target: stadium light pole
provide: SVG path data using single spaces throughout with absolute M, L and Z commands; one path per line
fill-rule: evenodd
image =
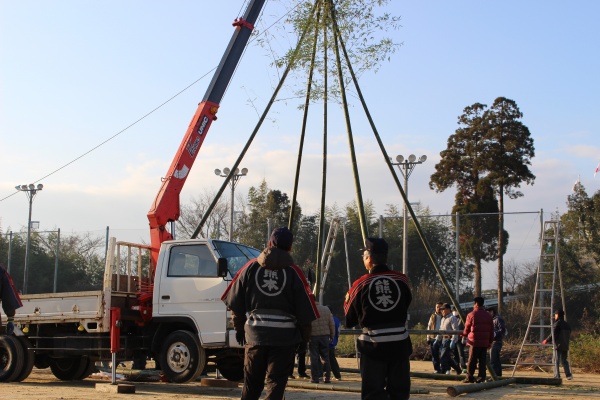
M 416 165 L 424 163 L 427 158 L 424 154 L 417 160 L 416 155 L 412 154 L 406 159 L 401 155 L 396 156 L 396 163 L 392 163 L 392 165 L 397 165 L 404 178 L 404 191 L 408 201 L 408 179 L 412 173 Z M 405 201 L 403 209 L 403 244 L 402 267 L 402 271 L 404 274 L 408 274 L 407 256 L 407 241 L 408 221 L 407 204 Z
M 237 168 L 233 172 L 232 177 L 230 181 L 231 191 L 231 199 L 230 222 L 229 237 L 229 241 L 232 241 L 233 237 L 233 231 L 234 209 L 234 198 L 235 188 L 239 180 L 242 176 L 246 176 L 248 172 L 248 168 L 242 168 L 241 170 Z M 222 177 L 228 177 L 232 171 L 227 167 L 222 170 L 218 169 L 215 169 L 215 175 Z
M 23 286 L 23 294 L 27 294 L 28 278 L 28 270 L 30 251 L 31 225 L 32 210 L 32 206 L 33 200 L 38 191 L 40 191 L 44 188 L 42 184 L 37 184 L 37 186 L 33 184 L 24 184 L 15 186 L 16 189 L 25 193 L 28 198 L 29 202 L 29 212 L 28 217 L 27 236 L 25 256 Z

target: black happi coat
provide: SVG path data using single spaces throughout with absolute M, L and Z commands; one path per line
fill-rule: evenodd
M 384 358 L 393 357 L 401 342 L 409 338 L 408 333 L 405 328 L 408 308 L 412 300 L 412 296 L 406 275 L 391 270 L 385 265 L 378 265 L 373 268 L 370 273 L 364 275 L 354 282 L 345 299 L 344 308 L 346 319 L 346 327 L 350 328 L 359 325 L 363 332 L 358 338 L 357 343 L 358 350 L 364 353 Z
M 244 330 L 246 342 L 251 345 L 288 346 L 310 339 L 310 323 L 319 316 L 311 291 L 301 269 L 294 264 L 289 252 L 276 248 L 267 248 L 255 259 L 248 262 L 236 275 L 221 298 L 231 310 L 236 331 Z

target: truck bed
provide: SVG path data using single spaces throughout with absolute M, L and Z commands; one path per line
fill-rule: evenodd
M 131 292 L 122 292 L 97 290 L 91 291 L 56 293 L 21 295 L 23 307 L 17 310 L 14 321 L 22 326 L 32 324 L 45 324 L 72 323 L 81 325 L 89 332 L 109 332 L 108 325 L 110 317 L 108 306 L 129 308 L 136 304 L 136 294 Z M 108 304 L 105 300 L 107 293 L 110 297 Z
M 140 278 L 140 276 L 148 276 L 149 265 L 143 268 L 142 259 L 142 252 L 148 250 L 147 246 L 117 241 L 111 237 L 109 256 L 106 263 L 102 288 L 97 290 L 72 292 L 32 294 L 20 295 L 24 306 L 16 310 L 15 322 L 22 328 L 28 325 L 51 324 L 66 324 L 71 323 L 80 325 L 88 332 L 109 332 L 110 314 L 110 307 L 118 307 L 125 313 L 130 313 L 129 319 L 137 319 L 137 312 L 133 309 L 138 305 L 137 292 L 138 285 L 149 282 L 147 278 Z

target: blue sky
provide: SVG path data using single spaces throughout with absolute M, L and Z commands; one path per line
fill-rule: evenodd
M 189 122 L 232 33 L 231 22 L 240 13 L 241 1 L 119 1 L 87 2 L 58 0 L 50 2 L 0 0 L 0 199 L 0 227 L 18 231 L 27 225 L 27 202 L 23 193 L 12 195 L 16 184 L 36 182 L 118 133 L 204 75 L 194 86 L 104 145 L 41 181 L 46 187 L 35 199 L 32 220 L 40 220 L 42 231 L 59 228 L 65 233 L 103 233 L 107 225 L 115 235 L 133 241 L 148 240 L 146 215 Z M 359 83 L 389 155 L 427 154 L 428 162 L 416 168 L 409 181 L 409 198 L 430 207 L 434 213 L 446 214 L 453 206 L 454 189 L 438 194 L 428 188 L 429 179 L 463 108 L 476 102 L 490 105 L 500 95 L 516 101 L 533 136 L 536 153 L 531 169 L 537 177 L 534 185 L 522 187 L 524 197 L 506 202 L 507 212 L 565 212 L 566 198 L 579 176 L 590 195 L 599 189 L 600 176 L 593 178 L 600 159 L 598 140 L 600 100 L 599 2 L 591 1 L 454 1 L 393 1 L 385 10 L 402 18 L 401 28 L 391 34 L 403 47 L 376 73 L 364 73 Z M 233 165 L 279 80 L 267 49 L 251 43 L 222 102 L 218 120 L 212 126 L 181 196 L 182 203 L 206 190 L 217 190 L 223 182 L 212 170 Z M 249 168 L 249 175 L 241 180 L 237 190 L 242 193 L 266 180 L 270 186 L 291 194 L 301 117 L 296 108 L 300 100 L 278 100 L 241 166 Z M 359 104 L 352 97 L 351 117 L 364 199 L 371 199 L 381 215 L 387 204 L 402 204 Z M 343 205 L 355 199 L 344 124 L 336 104 L 330 104 L 328 202 Z M 298 200 L 306 212 L 317 210 L 320 198 L 321 105 L 314 105 L 308 134 Z M 539 225 L 532 217 L 515 217 L 511 245 L 533 249 Z M 269 0 L 257 28 L 265 30 L 280 17 L 283 3 Z M 293 43 L 293 38 L 274 31 L 272 47 L 280 52 Z

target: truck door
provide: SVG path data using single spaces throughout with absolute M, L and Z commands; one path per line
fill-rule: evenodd
M 169 253 L 168 267 L 163 269 L 159 291 L 157 313 L 159 317 L 188 317 L 193 319 L 200 332 L 200 338 L 203 345 L 218 344 L 226 343 L 226 307 L 220 298 L 226 287 L 226 283 L 222 278 L 217 276 L 217 265 L 216 260 L 206 244 L 172 246 Z

